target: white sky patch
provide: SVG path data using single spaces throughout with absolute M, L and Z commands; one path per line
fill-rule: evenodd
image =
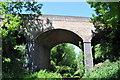
M 78 54 L 82 51 L 80 48 L 74 45 L 74 49 L 75 47 L 74 51 Z
M 82 51 L 79 47 L 75 45 L 70 43 L 71 44 L 67 44 L 72 46 L 76 49 L 73 50 L 78 54 Z
M 80 48 L 74 45 L 72 46 L 76 49 L 73 50 L 77 53 L 76 55 L 76 59 L 78 56 L 82 51 Z
M 82 51 L 79 47 L 75 45 L 70 43 L 71 44 L 67 44 L 73 46 L 74 47 L 74 51 L 78 54 L 76 54 L 76 59 L 78 56 Z

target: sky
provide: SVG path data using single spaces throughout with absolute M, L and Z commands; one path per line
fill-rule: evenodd
M 42 14 L 45 14 L 58 15 L 73 16 L 88 17 L 92 17 L 92 13 L 94 13 L 90 7 L 90 5 L 86 2 L 42 2 L 43 6 L 41 10 Z
M 57 15 L 72 16 L 88 17 L 92 17 L 92 13 L 93 13 L 95 12 L 91 9 L 89 4 L 85 2 L 42 2 L 43 6 L 41 10 L 42 14 Z M 80 53 L 81 49 L 74 45 L 75 49 L 75 51 L 76 53 Z

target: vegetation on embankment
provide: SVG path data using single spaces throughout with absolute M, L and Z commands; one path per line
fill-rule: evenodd
M 113 62 L 105 61 L 104 63 L 100 63 L 102 64 L 94 67 L 93 68 L 93 69 L 85 74 L 84 75 L 82 78 L 84 79 L 85 78 L 96 78 L 107 79 L 118 78 L 119 80 L 120 76 L 120 61 Z
M 120 10 L 119 12 L 120 6 L 120 2 L 110 2 L 112 3 L 106 2 L 89 2 L 89 3 L 93 9 L 94 8 L 96 15 L 93 15 L 93 19 L 90 21 L 93 23 L 97 30 L 96 30 L 95 34 L 102 32 L 103 34 L 103 32 L 107 33 L 98 37 L 100 37 L 99 41 L 95 40 L 96 42 L 97 43 L 93 45 L 93 50 L 94 64 L 100 64 L 101 62 L 101 65 L 97 65 L 98 67 L 95 66 L 91 71 L 85 74 L 84 73 L 83 59 L 83 55 L 79 55 L 76 61 L 75 54 L 73 47 L 68 46 L 64 44 L 56 46 L 51 52 L 51 72 L 45 71 L 46 70 L 41 70 L 35 73 L 30 73 L 31 71 L 26 67 L 29 67 L 24 65 L 28 63 L 24 61 L 27 59 L 26 46 L 26 40 L 24 36 L 24 32 L 21 32 L 21 25 L 23 26 L 22 28 L 26 29 L 24 22 L 24 21 L 20 18 L 24 16 L 19 15 L 22 13 L 23 8 L 25 8 L 26 12 L 39 14 L 41 13 L 40 8 L 41 10 L 42 5 L 35 2 L 18 2 L 20 3 L 12 2 L 0 2 L 0 14 L 4 15 L 6 19 L 2 20 L 2 21 L 0 30 L 2 34 L 2 50 L 1 48 L 3 54 L 2 55 L 2 63 L 3 69 L 2 67 L 3 78 L 34 78 L 32 79 L 41 78 L 81 78 L 83 75 L 83 78 L 104 78 L 108 79 L 115 78 L 119 78 L 120 72 L 120 35 L 119 37 L 120 31 Z M 72 53 L 68 55 L 67 53 Z M 33 17 L 35 16 L 30 15 Z M 108 60 L 110 61 L 105 61 Z

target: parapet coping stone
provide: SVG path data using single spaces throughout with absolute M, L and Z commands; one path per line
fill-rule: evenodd
M 44 20 L 48 19 L 52 21 L 60 21 L 73 22 L 84 22 L 91 23 L 89 22 L 91 18 L 92 17 L 86 17 L 74 16 L 70 16 L 58 15 L 54 15 L 42 14 L 42 16 L 40 16 L 36 14 L 34 15 L 39 16 L 35 19 L 37 20 L 38 19 Z M 3 19 L 5 17 L 2 15 L 0 15 L 0 19 Z M 21 14 L 24 15 L 29 15 L 27 14 Z M 27 19 L 27 18 L 26 17 L 26 19 Z

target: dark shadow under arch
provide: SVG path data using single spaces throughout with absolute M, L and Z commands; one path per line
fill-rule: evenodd
M 41 34 L 36 38 L 39 39 L 40 42 L 44 43 L 44 46 L 49 46 L 47 47 L 51 48 L 58 44 L 63 43 L 70 43 L 75 45 L 79 47 L 79 41 L 80 41 L 82 45 L 83 43 L 83 42 L 82 38 L 75 33 L 71 31 L 63 29 L 52 29 L 54 30 L 47 31 Z
M 109 41 L 109 37 L 106 36 L 107 34 L 109 34 L 110 30 L 107 31 L 101 31 L 95 34 L 95 36 L 92 38 L 91 43 L 92 44 L 93 48 L 92 48 L 92 53 L 93 53 L 93 55 L 95 55 L 95 50 L 94 49 L 95 49 L 95 45 L 100 44 L 101 42 L 103 42 L 103 41 Z M 94 56 L 93 56 L 93 60 L 95 65 L 96 64 L 99 63 L 99 61 L 96 61 Z M 101 62 L 101 61 L 100 62 Z

